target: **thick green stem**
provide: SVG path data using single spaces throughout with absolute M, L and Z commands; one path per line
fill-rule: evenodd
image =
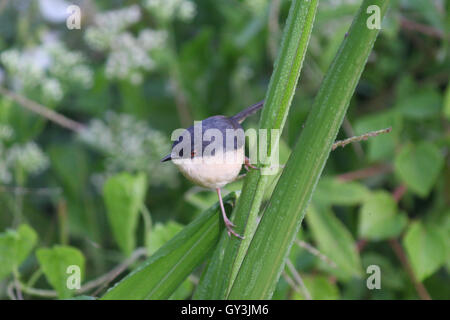
M 268 139 L 267 154 L 270 155 L 272 150 L 276 150 L 279 139 L 275 140 L 275 145 L 271 145 L 271 139 L 270 134 L 272 129 L 282 131 L 297 84 L 311 33 L 317 7 L 319 0 L 297 0 L 292 2 L 291 8 L 284 31 L 280 51 L 274 69 L 266 96 L 259 127 L 268 131 Z M 223 299 L 229 291 L 241 264 L 244 258 L 257 226 L 257 219 L 266 186 L 269 180 L 268 175 L 263 175 L 257 170 L 250 171 L 244 183 L 241 196 L 234 212 L 233 221 L 237 226 L 236 232 L 244 235 L 245 240 L 230 239 L 223 233 L 221 241 L 213 256 L 209 265 L 201 280 L 194 297 L 200 299 Z M 260 163 L 267 163 L 266 159 L 258 159 Z
M 372 48 L 379 30 L 367 28 L 367 20 L 376 13 L 367 13 L 367 7 L 376 5 L 381 18 L 386 12 L 389 0 L 365 0 L 361 6 L 355 18 L 351 27 L 325 77 L 307 120 L 303 131 L 274 190 L 272 196 L 246 254 L 229 294 L 228 299 L 269 299 L 272 294 L 284 266 L 285 261 L 299 228 L 310 199 L 324 167 L 356 86 Z

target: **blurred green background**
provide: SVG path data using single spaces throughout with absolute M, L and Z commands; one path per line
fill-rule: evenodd
M 217 114 L 231 115 L 262 99 L 265 95 L 290 4 L 288 0 L 253 0 L 231 1 L 195 0 L 76 1 L 52 0 L 0 0 L 0 299 L 20 298 L 33 299 L 73 296 L 73 292 L 66 287 L 66 266 L 73 264 L 80 265 L 84 284 L 91 282 L 92 287 L 84 287 L 83 294 L 96 296 L 117 279 L 94 282 L 120 264 L 132 271 L 144 256 L 152 253 L 201 212 L 217 201 L 215 193 L 194 186 L 180 175 L 172 164 L 158 162 L 170 149 L 170 135 L 174 129 L 191 125 L 193 121 Z M 313 299 L 450 299 L 450 172 L 449 168 L 450 120 L 450 2 L 443 0 L 393 0 L 338 137 L 342 139 L 391 126 L 392 132 L 332 152 L 299 235 L 289 257 Z M 321 0 L 319 6 L 312 37 L 282 140 L 281 159 L 285 161 L 298 136 L 321 81 L 343 38 L 361 2 L 354 0 Z M 295 282 L 296 274 L 287 268 L 280 280 L 273 299 L 303 299 L 307 297 Z M 70 128 L 63 127 L 30 110 L 34 101 L 75 121 Z M 173 295 L 173 299 L 189 299 L 202 272 L 199 267 Z M 381 270 L 381 289 L 369 290 L 366 285 L 368 265 L 378 265 Z M 81 30 L 66 27 L 67 9 L 73 3 L 81 8 Z M 241 189 L 242 179 L 227 186 L 224 193 Z M 245 123 L 246 128 L 258 125 L 256 115 Z

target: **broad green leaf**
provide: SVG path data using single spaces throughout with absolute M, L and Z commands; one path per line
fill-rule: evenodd
M 160 223 L 156 223 L 153 227 L 151 231 L 149 237 L 148 252 L 149 256 L 155 252 L 168 241 L 172 238 L 180 231 L 184 228 L 182 225 L 174 221 L 170 221 L 164 224 Z
M 342 44 L 323 81 L 299 138 L 286 165 L 246 252 L 230 291 L 228 298 L 233 299 L 269 299 L 272 295 L 282 271 L 291 246 L 298 231 L 305 212 L 321 174 L 349 105 L 350 101 L 370 53 L 378 33 L 378 29 L 368 29 L 366 23 L 368 16 L 367 11 L 368 5 L 379 5 L 381 18 L 385 13 L 390 1 L 372 0 L 364 0 Z M 359 259 L 355 258 L 349 265 L 359 265 Z M 352 273 L 359 273 L 358 269 L 352 267 Z
M 260 120 L 259 128 L 268 130 L 275 129 L 282 132 L 297 84 L 311 33 L 318 4 L 318 0 L 307 1 L 303 0 L 297 0 L 292 3 L 284 30 L 280 48 L 266 95 L 265 101 Z M 271 179 L 269 175 L 261 175 L 259 170 L 253 170 L 248 173 L 243 185 L 242 192 L 233 214 L 233 221 L 236 225 L 236 232 L 244 235 L 245 239 L 241 241 L 236 239 L 228 239 L 226 233 L 223 234 L 220 243 L 197 288 L 195 298 L 204 299 L 224 299 L 233 282 L 242 263 L 258 224 L 258 217 L 267 186 Z M 273 146 L 269 138 L 267 146 L 267 154 L 271 154 L 271 150 L 279 143 L 279 138 Z M 261 163 L 264 159 L 257 159 Z
M 362 262 L 365 272 L 367 272 L 367 268 L 372 265 L 379 266 L 381 273 L 381 290 L 385 292 L 387 288 L 391 289 L 400 290 L 402 289 L 404 285 L 410 281 L 407 277 L 405 271 L 401 269 L 401 265 L 397 264 L 395 268 L 390 260 L 386 257 L 382 255 L 375 252 L 367 252 L 363 251 L 362 258 Z
M 370 161 L 376 161 L 386 159 L 391 159 L 394 153 L 398 138 L 402 128 L 402 118 L 400 113 L 394 110 L 391 110 L 365 116 L 357 120 L 355 124 L 355 134 L 359 135 L 382 128 L 392 127 L 392 131 L 388 134 L 377 136 L 376 139 L 369 139 L 367 142 L 367 146 L 368 150 L 367 155 Z
M 356 249 L 356 243 L 350 233 L 344 225 L 333 213 L 330 209 L 316 207 L 311 205 L 306 216 L 307 224 L 311 229 L 313 238 L 317 244 L 320 251 L 336 263 L 337 267 L 333 268 L 323 265 L 326 270 L 334 274 L 341 279 L 346 280 L 352 277 L 357 277 L 361 276 L 361 263 L 359 255 Z
M 45 275 L 47 280 L 57 292 L 60 299 L 68 298 L 75 294 L 77 288 L 72 286 L 78 282 L 80 285 L 85 271 L 85 260 L 81 251 L 73 247 L 56 245 L 51 248 L 41 248 L 37 250 L 36 255 L 42 270 Z M 79 275 L 79 283 L 77 278 Z
M 323 276 L 306 276 L 301 278 L 302 279 L 310 295 L 312 300 L 339 300 L 339 291 L 336 284 L 330 282 L 330 278 Z M 305 298 L 301 293 L 295 292 L 293 298 L 293 299 L 298 300 L 304 300 Z
M 22 262 L 26 259 L 35 245 L 38 237 L 35 231 L 29 225 L 20 225 L 17 230 L 7 230 L 0 234 L 0 281 L 14 270 L 19 267 Z
M 113 287 L 101 298 L 104 299 L 168 299 L 173 293 L 183 282 L 190 273 L 202 262 L 206 259 L 211 251 L 216 245 L 223 226 L 219 209 L 218 203 L 216 203 L 187 226 L 159 249 L 139 267 Z M 231 193 L 223 198 L 224 202 L 236 199 L 235 193 Z
M 438 91 L 433 89 L 422 89 L 422 90 L 415 92 L 409 94 L 396 103 L 395 109 L 406 117 L 412 119 L 421 121 L 439 115 L 440 111 L 442 107 L 442 97 Z
M 135 233 L 139 215 L 139 211 L 144 203 L 147 185 L 146 175 L 142 173 L 135 175 L 127 173 L 121 173 L 111 177 L 106 181 L 103 189 L 104 199 L 107 209 L 108 219 L 114 236 L 121 250 L 127 255 L 131 254 L 136 245 Z
M 418 280 L 421 281 L 427 278 L 440 268 L 446 262 L 446 248 L 445 241 L 441 235 L 434 226 L 421 224 L 423 223 L 418 221 L 411 224 L 403 240 L 404 245 L 413 270 Z
M 398 236 L 407 224 L 408 220 L 405 214 L 398 212 L 397 204 L 394 198 L 387 192 L 383 191 L 379 191 L 371 194 L 363 204 L 360 209 L 358 232 L 360 237 L 372 240 L 381 240 Z
M 410 144 L 403 147 L 395 159 L 395 172 L 399 179 L 403 181 L 411 191 L 422 197 L 426 197 L 433 187 L 443 167 L 444 163 L 443 156 L 437 147 L 428 142 L 422 142 L 416 145 Z
M 330 204 L 331 205 L 354 205 L 359 204 L 365 200 L 370 194 L 370 191 L 362 184 L 358 182 L 342 182 L 335 178 L 325 177 L 320 179 L 313 197 L 315 203 L 319 203 L 322 205 Z

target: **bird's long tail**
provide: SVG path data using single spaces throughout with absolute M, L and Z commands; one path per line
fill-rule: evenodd
M 263 100 L 251 106 L 240 112 L 232 117 L 231 118 L 239 123 L 241 123 L 249 116 L 253 114 L 263 107 L 264 101 L 265 100 Z

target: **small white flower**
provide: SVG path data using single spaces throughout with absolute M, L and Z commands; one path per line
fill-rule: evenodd
M 51 100 L 56 101 L 60 101 L 63 97 L 64 94 L 59 81 L 55 79 L 46 79 L 43 81 L 42 88 L 43 94 Z
M 159 18 L 163 20 L 172 20 L 175 18 L 179 18 L 184 21 L 188 21 L 192 19 L 196 14 L 196 8 L 195 4 L 191 1 L 187 0 L 147 0 L 144 5 L 147 10 L 152 13 Z
M 105 117 L 105 121 L 96 119 L 91 122 L 87 129 L 82 130 L 79 134 L 80 140 L 105 154 L 106 158 L 105 163 L 107 170 L 107 175 L 119 172 L 124 170 L 131 171 L 146 171 L 150 177 L 149 182 L 154 185 L 165 184 L 172 186 L 176 185 L 177 181 L 177 174 L 172 166 L 160 166 L 160 160 L 161 156 L 167 153 L 170 146 L 170 141 L 162 134 L 158 131 L 149 127 L 146 123 L 126 114 L 116 114 L 112 112 L 108 112 Z M 97 176 L 94 180 L 98 183 L 101 179 Z
M 18 166 L 23 169 L 26 173 L 31 174 L 37 174 L 41 172 L 47 168 L 49 164 L 49 161 L 47 157 L 39 147 L 38 145 L 33 142 L 29 142 L 24 145 L 14 145 L 7 150 L 5 163 L 11 168 Z
M 0 124 L 0 144 L 3 139 L 3 141 L 7 141 L 9 140 L 13 137 L 14 133 L 13 129 L 9 125 L 5 124 Z M 1 148 L 0 150 L 1 152 Z
M 194 3 L 190 1 L 182 1 L 180 4 L 178 14 L 181 20 L 182 19 L 184 21 L 189 21 L 193 19 L 195 17 L 196 13 L 196 7 Z

